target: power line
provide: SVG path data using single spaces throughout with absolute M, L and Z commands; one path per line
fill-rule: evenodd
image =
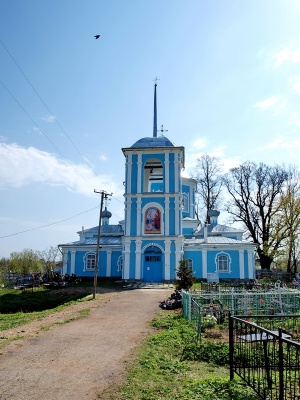
M 99 180 L 101 182 L 100 178 L 95 172 L 92 166 L 80 151 L 66 131 L 59 122 L 50 109 L 46 103 L 37 91 L 13 56 L 9 50 L 2 41 L 0 38 L 0 42 L 21 73 L 32 89 L 50 114 L 53 119 L 65 135 L 81 157 L 88 166 Z M 91 187 L 93 187 L 70 163 L 55 144 L 37 124 L 31 116 L 17 99 L 2 81 L 0 81 L 1 84 L 22 110 L 32 122 L 36 127 L 45 137 L 57 151 L 65 160 L 70 167 Z M 93 210 L 92 208 L 91 210 L 85 211 L 74 216 L 54 223 L 44 225 L 40 227 L 27 230 L 19 232 L 9 235 L 0 237 L 0 238 L 4 238 L 13 236 L 32 231 L 53 225 L 59 223 L 66 221 L 89 211 Z M 117 197 L 112 197 L 117 201 L 123 204 Z M 113 215 L 120 219 L 120 217 L 114 214 Z
M 65 135 L 81 157 L 91 170 L 95 176 L 99 179 L 100 183 L 104 184 L 103 183 L 100 177 L 96 173 L 86 157 L 82 154 L 71 138 L 66 131 L 59 122 L 43 99 L 30 81 L 18 63 L 2 40 L 0 38 L 0 42 L 23 76 L 42 103 L 50 114 L 53 119 L 60 128 Z M 1 82 L 4 87 L 31 120 L 35 125 L 54 147 L 62 156 L 68 163 L 71 166 L 64 156 L 62 154 L 54 144 L 47 136 L 37 125 L 30 116 L 21 105 L 4 84 Z M 81 176 L 79 172 L 74 169 L 79 175 L 83 179 L 92 187 L 93 187 L 86 179 Z M 120 200 L 114 197 L 118 202 L 122 203 Z
M 33 231 L 47 227 L 64 222 L 74 218 L 85 213 L 89 212 L 98 208 L 98 206 L 90 209 L 77 214 L 68 218 L 58 221 L 48 224 L 34 228 L 33 228 L 15 233 L 9 235 L 1 236 L 0 235 L 0 239 L 15 236 L 24 233 L 28 232 Z
M 10 91 L 2 81 L 0 79 L 0 82 L 3 86 L 5 89 L 15 101 L 19 106 L 32 122 L 38 129 L 46 138 L 52 145 L 57 151 L 65 160 L 70 167 L 90 186 L 92 187 L 92 186 L 74 167 L 66 158 L 59 149 L 53 142 L 46 134 L 37 124 L 34 120 L 25 109 L 12 93 Z
M 65 135 L 76 150 L 78 153 L 93 172 L 98 178 L 101 183 L 101 180 L 94 171 L 93 168 L 86 158 L 80 151 L 66 131 L 59 122 L 50 109 L 43 99 L 37 91 L 26 75 L 9 50 L 2 41 L 0 38 L 0 42 L 7 52 L 21 73 L 40 100 L 50 114 L 52 118 L 57 124 Z M 57 149 L 55 146 L 54 147 Z

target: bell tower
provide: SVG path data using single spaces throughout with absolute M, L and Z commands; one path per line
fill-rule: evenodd
M 122 149 L 126 161 L 125 168 L 125 230 L 123 240 L 123 279 L 133 279 L 158 282 L 175 278 L 175 269 L 177 268 L 183 252 L 182 219 L 182 184 L 181 171 L 184 166 L 184 148 L 175 146 L 169 139 L 163 136 L 157 136 L 157 84 L 155 80 L 154 91 L 154 105 L 153 136 L 140 139 L 130 147 Z

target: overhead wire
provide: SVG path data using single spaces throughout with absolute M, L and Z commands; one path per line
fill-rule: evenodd
M 21 104 L 6 86 L 0 79 L 0 82 L 5 89 L 19 106 L 32 122 L 35 126 L 46 138 L 52 145 L 57 151 L 65 160 L 70 167 L 87 183 L 92 187 L 88 181 L 79 173 L 76 169 L 66 158 L 61 152 L 59 149 L 53 142 L 46 134 L 37 124 L 34 120 Z
M 17 67 L 32 89 L 38 97 L 49 113 L 52 118 L 59 127 L 75 149 L 94 174 L 99 180 L 101 183 L 101 178 L 96 174 L 92 166 L 87 159 L 80 151 L 66 131 L 59 122 L 50 109 L 46 103 L 42 98 L 28 78 L 9 50 L 0 38 L 0 42 Z M 66 158 L 59 149 L 40 127 L 38 125 L 17 99 L 2 81 L 0 81 L 1 84 L 23 111 L 33 123 L 36 127 L 46 138 L 57 151 L 66 161 L 69 166 L 92 188 L 93 187 L 76 169 Z M 10 235 L 2 236 L 0 238 L 8 237 L 16 235 L 30 231 L 42 228 L 74 218 L 81 214 L 76 214 L 76 215 L 67 219 L 63 220 L 53 223 L 41 226 L 41 227 L 23 231 L 15 233 Z M 117 197 L 113 196 L 114 199 L 122 204 L 124 203 L 117 198 Z M 87 211 L 81 212 L 84 213 L 93 210 L 94 208 Z M 112 214 L 116 217 L 121 218 L 115 214 Z
M 59 127 L 75 149 L 84 161 L 89 167 L 92 171 L 95 176 L 99 179 L 99 181 L 103 183 L 101 179 L 96 173 L 86 157 L 82 154 L 71 138 L 66 131 L 59 122 L 46 103 L 35 88 L 26 75 L 7 47 L 0 38 L 0 42 L 17 67 L 32 89 L 50 114 L 52 118 Z M 115 200 L 123 204 L 118 198 L 114 197 Z M 57 149 L 56 145 L 54 147 Z M 24 111 L 23 107 L 22 108 Z M 51 143 L 54 145 L 52 142 Z
M 15 236 L 24 233 L 28 232 L 33 231 L 47 227 L 60 223 L 67 221 L 85 213 L 89 212 L 98 208 L 100 207 L 97 207 L 99 206 L 95 207 L 77 214 L 68 218 L 58 221 L 44 225 L 34 228 L 29 229 L 8 235 L 0 236 L 0 239 Z

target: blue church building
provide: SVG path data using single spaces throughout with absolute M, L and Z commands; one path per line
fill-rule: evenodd
M 218 223 L 219 210 L 210 210 L 211 224 L 201 228 L 200 221 L 195 218 L 195 203 L 196 183 L 195 179 L 182 177 L 181 173 L 185 165 L 185 149 L 181 146 L 177 146 L 165 137 L 157 135 L 156 98 L 156 83 L 154 89 L 154 113 L 153 136 L 139 139 L 131 146 L 122 149 L 125 159 L 125 168 L 124 219 L 117 225 L 110 225 L 109 220 L 112 214 L 105 208 L 102 212 L 98 273 L 98 277 L 113 277 L 125 280 L 136 280 L 148 282 L 162 282 L 176 279 L 176 271 L 182 258 L 187 259 L 196 278 L 203 279 L 238 280 L 255 279 L 255 245 L 242 239 L 243 231 Z M 98 234 L 98 226 L 79 231 L 79 241 L 58 245 L 63 254 L 63 273 L 72 274 L 82 277 L 93 277 L 96 261 L 96 253 Z

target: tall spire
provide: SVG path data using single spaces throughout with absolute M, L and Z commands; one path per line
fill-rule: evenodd
M 156 92 L 157 83 L 158 78 L 155 79 L 154 90 L 154 112 L 153 129 L 153 137 L 157 137 L 157 109 Z

